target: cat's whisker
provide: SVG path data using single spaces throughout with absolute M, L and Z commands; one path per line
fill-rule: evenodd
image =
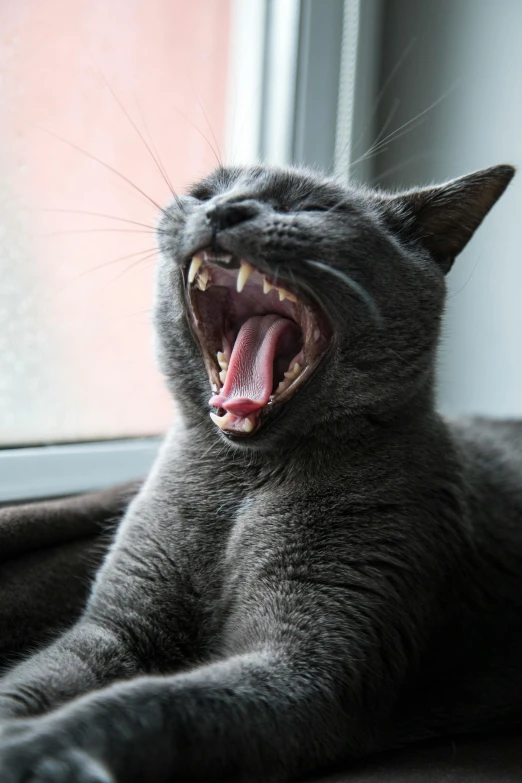
M 399 99 L 395 99 L 379 133 L 376 138 L 372 146 L 375 148 L 380 142 L 389 127 L 395 116 L 400 105 Z
M 335 277 L 348 287 L 364 302 L 378 326 L 382 326 L 383 320 L 382 316 L 378 307 L 372 296 L 366 290 L 363 286 L 343 272 L 333 267 L 327 265 L 321 262 L 309 259 L 305 259 L 305 263 Z
M 219 145 L 217 140 L 213 129 L 203 105 L 199 97 L 192 81 L 191 80 L 191 85 L 194 95 L 201 110 L 204 116 L 206 122 L 209 129 L 218 153 L 218 161 L 220 166 L 223 167 L 222 157 Z
M 93 212 L 81 210 L 54 208 L 43 208 L 35 210 L 40 213 L 50 213 L 73 214 L 87 216 L 104 218 L 138 226 L 156 231 L 157 230 L 155 226 L 126 218 L 111 215 L 104 213 Z
M 377 95 L 368 120 L 360 135 L 353 146 L 353 150 L 357 149 L 367 131 L 370 124 L 374 118 L 379 107 L 389 86 L 409 55 L 413 47 L 416 43 L 417 39 L 416 37 L 412 37 L 404 49 L 397 62 L 388 75 Z M 382 136 L 383 130 L 382 128 L 378 136 Z
M 399 163 L 386 169 L 378 174 L 378 176 L 370 180 L 369 184 L 374 185 L 381 182 L 385 178 L 390 175 L 403 170 L 406 166 L 415 161 L 421 160 L 426 157 L 426 152 L 423 151 L 406 158 Z
M 454 82 L 440 97 L 423 110 L 389 134 L 380 140 L 378 140 L 380 135 L 382 135 L 382 129 L 376 140 L 368 149 L 365 153 L 350 163 L 344 171 L 338 173 L 337 177 L 344 176 L 352 170 L 354 166 L 364 161 L 368 160 L 385 151 L 384 145 L 396 141 L 404 135 L 412 131 L 424 122 L 425 116 L 450 95 L 452 91 L 456 88 L 458 82 Z
M 103 80 L 107 88 L 121 110 L 144 145 L 166 183 L 180 210 L 184 211 L 183 205 L 173 188 L 171 183 L 151 148 L 148 144 L 140 130 L 128 112 L 110 84 L 103 72 L 96 62 L 90 50 L 87 47 L 87 52 L 95 69 L 96 69 Z
M 396 134 L 405 129 L 417 120 L 423 117 L 431 111 L 451 94 L 451 93 L 456 87 L 458 82 L 454 82 L 440 97 L 423 110 L 383 139 L 380 144 L 399 138 Z M 372 145 L 372 150 L 375 145 Z
M 369 127 L 373 120 L 390 84 L 406 59 L 416 41 L 414 36 L 405 48 L 397 62 L 388 75 L 375 99 L 369 116 L 357 140 L 351 146 L 351 139 L 349 139 L 340 151 L 335 151 L 330 162 L 329 169 L 333 167 L 336 158 L 342 158 L 350 144 L 352 154 L 356 151 L 367 132 Z M 400 102 L 395 100 L 391 110 L 376 138 L 371 146 L 373 146 L 382 136 L 391 122 Z M 344 176 L 347 172 L 344 170 L 336 176 Z M 349 164 L 347 171 L 349 171 L 352 164 Z
M 128 266 L 117 275 L 113 278 L 104 286 L 102 290 L 104 290 L 125 275 L 131 271 L 137 266 L 142 264 L 146 261 L 157 256 L 159 250 L 155 249 L 155 250 L 142 258 L 138 259 Z
M 191 120 L 177 107 L 173 107 L 174 110 L 187 121 L 199 135 L 203 138 L 210 148 L 216 159 L 216 161 L 221 168 L 223 164 L 220 156 L 209 140 L 202 131 L 198 128 L 196 124 Z
M 153 206 L 163 215 L 168 216 L 166 210 L 159 205 L 156 201 L 131 180 L 111 165 L 95 156 L 86 150 L 44 127 L 37 125 L 33 125 L 39 130 L 47 134 L 81 154 L 97 163 L 121 179 L 129 185 Z
M 168 185 L 173 196 L 175 197 L 176 203 L 183 213 L 185 210 L 183 203 L 176 194 L 166 169 L 162 161 L 147 124 L 142 110 L 136 95 L 133 96 L 144 128 L 156 157 L 158 165 Z
M 109 232 L 116 233 L 145 234 L 153 235 L 158 232 L 154 230 L 138 229 L 129 229 L 106 227 L 104 228 L 96 228 L 74 229 L 65 230 L 35 235 L 36 238 L 48 238 L 58 236 L 80 234 L 101 233 L 105 233 Z M 161 231 L 157 233 L 165 233 Z
M 74 279 L 80 279 L 86 275 L 114 264 L 120 262 L 146 254 L 152 254 L 153 252 L 158 252 L 156 248 L 149 248 L 142 250 L 107 261 L 83 271 Z M 138 260 L 143 261 L 148 259 L 149 255 L 145 255 L 145 257 Z
M 398 129 L 374 145 L 364 154 L 351 163 L 347 170 L 349 171 L 360 162 L 372 159 L 388 149 L 389 144 L 397 140 L 411 132 L 424 123 L 425 117 L 417 117 L 409 121 L 413 124 L 407 124 L 404 129 Z

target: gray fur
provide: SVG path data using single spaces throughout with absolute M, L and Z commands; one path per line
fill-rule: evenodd
M 482 421 L 447 423 L 434 411 L 433 373 L 445 292 L 444 274 L 513 176 L 513 169 L 503 165 L 436 188 L 396 195 L 346 188 L 308 171 L 262 167 L 220 169 L 163 212 L 158 234 L 162 255 L 159 267 L 155 321 L 159 361 L 180 413 L 143 488 L 128 508 L 81 619 L 56 641 L 9 672 L 0 686 L 0 776 L 2 783 L 116 781 L 120 783 L 226 780 L 284 781 L 382 749 L 442 734 L 520 727 L 522 720 L 522 423 Z M 181 270 L 194 252 L 213 243 L 314 294 L 333 323 L 333 344 L 313 377 L 251 438 L 230 442 L 208 419 L 209 380 L 186 318 Z M 214 232 L 205 217 L 208 204 L 243 209 L 248 218 Z

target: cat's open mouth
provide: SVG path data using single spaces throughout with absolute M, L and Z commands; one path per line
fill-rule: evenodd
M 264 273 L 248 262 L 228 254 L 202 250 L 193 256 L 185 270 L 186 293 L 191 324 L 203 356 L 213 394 L 208 403 L 214 410 L 209 414 L 215 424 L 225 433 L 232 436 L 250 436 L 269 418 L 272 409 L 290 399 L 315 370 L 329 345 L 331 332 L 326 316 L 316 304 L 302 294 L 298 288 Z

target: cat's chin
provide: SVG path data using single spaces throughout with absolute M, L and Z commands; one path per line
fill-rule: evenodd
M 294 282 L 284 281 L 256 267 L 253 263 L 227 253 L 204 249 L 192 256 L 184 268 L 185 290 L 189 322 L 201 351 L 208 374 L 212 395 L 209 401 L 211 419 L 224 435 L 234 439 L 250 439 L 276 416 L 277 411 L 290 400 L 316 370 L 330 345 L 332 332 L 328 319 L 322 308 Z

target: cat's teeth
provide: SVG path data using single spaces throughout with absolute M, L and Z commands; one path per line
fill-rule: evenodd
M 286 380 L 280 382 L 278 386 L 275 391 L 274 396 L 279 394 L 286 390 L 290 384 L 290 380 L 286 379 Z
M 209 415 L 212 420 L 220 429 L 224 429 L 224 428 L 228 422 L 228 418 L 229 414 L 225 414 L 224 416 L 219 416 L 210 411 Z
M 281 301 L 288 299 L 293 302 L 297 302 L 297 298 L 295 295 L 288 291 L 272 284 L 264 277 L 263 280 L 263 293 L 266 294 L 270 293 L 270 291 L 274 290 L 278 291 L 279 299 Z
M 244 421 L 242 426 L 242 430 L 247 433 L 251 433 L 254 428 L 254 425 L 248 416 Z
M 240 263 L 241 265 L 238 273 L 237 280 L 237 292 L 241 292 L 243 289 L 250 275 L 254 270 L 253 266 L 247 262 L 242 259 Z
M 295 379 L 299 374 L 301 370 L 301 367 L 298 362 L 296 362 L 291 370 L 288 371 L 284 373 L 284 377 L 291 380 Z
M 202 291 L 205 291 L 208 283 L 210 273 L 209 269 L 205 268 L 202 272 L 199 273 L 197 281 L 198 288 Z
M 296 361 L 291 369 L 284 373 L 284 378 L 279 384 L 274 393 L 276 395 L 280 394 L 287 389 L 296 378 L 297 378 L 301 371 L 301 365 Z
M 193 282 L 200 267 L 203 261 L 202 258 L 195 255 L 192 259 L 189 269 L 188 278 L 188 282 L 191 283 Z
M 219 352 L 218 351 L 217 356 L 218 363 L 222 370 L 227 370 L 228 368 L 228 362 L 224 353 L 223 352 Z
M 219 374 L 219 377 L 222 384 L 224 385 L 226 380 L 227 370 L 226 368 L 223 368 Z
M 210 412 L 209 415 L 214 424 L 222 430 L 237 420 L 237 418 L 229 413 L 225 413 L 222 417 L 212 412 Z M 248 433 L 252 432 L 255 427 L 255 423 L 248 417 L 244 419 L 241 428 L 243 432 Z
M 276 287 L 276 289 L 278 292 L 279 296 L 279 300 L 282 301 L 285 299 L 288 299 L 293 302 L 297 302 L 297 297 L 293 294 L 289 292 L 284 289 Z
M 214 393 L 217 393 L 218 391 L 218 385 L 216 383 L 212 383 L 211 388 Z
M 268 282 L 268 281 L 264 276 L 263 281 L 263 292 L 264 294 L 268 294 L 269 292 L 275 288 L 275 286 Z

